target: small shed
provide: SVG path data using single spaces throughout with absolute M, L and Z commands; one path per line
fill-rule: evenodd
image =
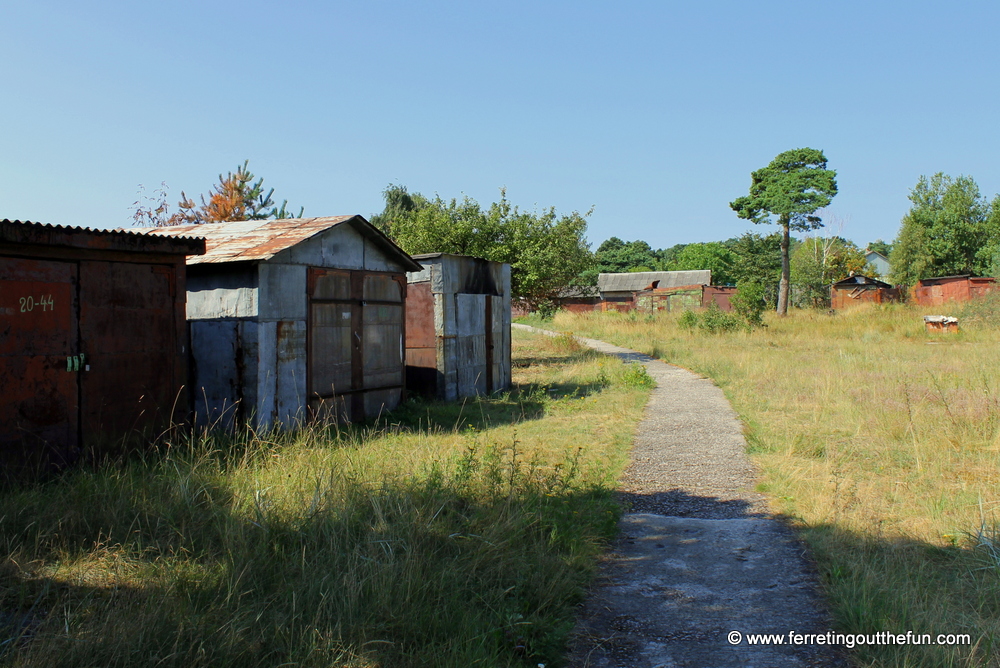
M 598 287 L 602 301 L 602 311 L 630 311 L 634 306 L 634 296 L 636 292 L 649 290 L 708 285 L 711 283 L 711 270 L 691 271 L 632 272 L 616 273 L 601 273 L 598 277 Z
M 831 309 L 836 310 L 846 309 L 861 303 L 883 303 L 898 302 L 900 298 L 900 291 L 889 284 L 867 276 L 855 275 L 831 284 Z
M 205 253 L 205 240 L 186 237 L 166 238 L 126 231 L 115 231 L 0 220 L 0 402 L 0 458 L 12 467 L 68 463 L 82 455 L 99 456 L 108 448 L 121 446 L 130 436 L 148 436 L 186 415 L 187 399 L 183 392 L 188 380 L 188 335 L 185 320 L 185 256 Z
M 984 277 L 973 277 L 969 275 L 957 275 L 953 276 L 929 278 L 918 281 L 911 291 L 911 298 L 914 303 L 921 306 L 937 306 L 952 302 L 962 302 L 983 295 L 997 288 L 996 278 Z
M 689 285 L 664 288 L 657 287 L 652 289 L 635 292 L 632 306 L 635 310 L 647 312 L 665 311 L 674 312 L 709 306 L 714 303 L 719 309 L 727 312 L 731 310 L 730 297 L 736 293 L 736 288 L 728 286 Z
M 407 389 L 447 400 L 490 393 L 509 387 L 511 380 L 511 333 L 510 265 L 474 257 L 442 253 L 413 256 L 424 268 L 408 274 L 406 326 Z
M 196 418 L 209 424 L 245 422 L 257 427 L 292 425 L 316 417 L 357 420 L 393 409 L 402 399 L 404 384 L 404 307 L 406 296 L 406 272 L 421 270 L 421 266 L 360 215 L 279 220 L 257 220 L 159 228 L 157 234 L 172 236 L 200 235 L 206 238 L 207 254 L 188 259 L 188 314 L 192 345 L 192 380 Z

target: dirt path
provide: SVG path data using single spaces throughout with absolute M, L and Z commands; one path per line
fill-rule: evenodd
M 823 645 L 748 645 L 747 634 L 781 634 L 787 642 L 789 633 L 824 634 L 831 626 L 802 545 L 783 523 L 770 517 L 764 499 L 753 490 L 756 471 L 747 457 L 740 422 L 719 388 L 697 375 L 630 350 L 579 337 L 581 343 L 605 353 L 643 364 L 657 383 L 638 429 L 631 460 L 620 489 L 630 511 L 622 517 L 620 532 L 581 611 L 569 657 L 570 666 L 595 668 L 752 667 L 847 666 L 841 652 Z M 729 642 L 733 631 L 742 634 L 739 644 Z M 514 324 L 541 333 L 551 333 Z

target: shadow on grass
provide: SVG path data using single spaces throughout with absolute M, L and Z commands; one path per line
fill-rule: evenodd
M 165 666 L 516 666 L 557 665 L 580 597 L 599 547 L 614 534 L 617 514 L 612 491 L 575 485 L 573 470 L 544 470 L 516 458 L 516 451 L 488 446 L 467 456 L 452 469 L 423 477 L 361 482 L 351 472 L 330 471 L 290 499 L 273 498 L 272 487 L 243 487 L 228 474 L 238 463 L 217 461 L 216 453 L 129 463 L 95 471 L 74 471 L 57 480 L 0 493 L 0 530 L 6 550 L 0 576 L 0 663 L 22 666 L 160 665 Z
M 580 398 L 599 393 L 608 387 L 606 380 L 586 383 L 569 382 L 544 384 L 514 384 L 510 390 L 487 396 L 470 397 L 450 402 L 428 399 L 417 396 L 410 399 L 395 410 L 378 421 L 397 427 L 450 431 L 471 429 L 480 430 L 532 420 L 542 419 L 546 414 L 546 403 L 551 400 L 576 397 Z

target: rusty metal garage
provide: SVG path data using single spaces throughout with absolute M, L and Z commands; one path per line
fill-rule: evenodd
M 78 459 L 82 453 L 95 456 L 123 444 L 130 435 L 147 437 L 187 412 L 187 399 L 182 392 L 187 380 L 188 335 L 185 320 L 185 255 L 204 253 L 204 240 L 184 237 L 164 238 L 131 232 L 100 230 L 5 220 L 0 221 L 0 334 L 0 454 L 7 465 L 62 464 Z
M 468 256 L 437 253 L 413 256 L 424 266 L 424 270 L 408 274 L 406 338 L 408 389 L 448 400 L 488 393 L 509 387 L 511 379 L 511 325 L 510 265 Z
M 203 424 L 247 423 L 255 427 L 288 426 L 319 416 L 356 420 L 394 408 L 401 400 L 404 388 L 404 312 L 407 271 L 419 271 L 422 267 L 361 216 L 230 222 L 156 229 L 157 234 L 185 236 L 196 234 L 207 239 L 207 254 L 188 260 L 188 315 L 192 342 L 194 405 L 197 418 Z

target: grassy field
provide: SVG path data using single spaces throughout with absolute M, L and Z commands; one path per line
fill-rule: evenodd
M 0 598 L 0 663 L 16 666 L 346 666 L 357 667 L 558 665 L 574 611 L 604 542 L 614 533 L 618 511 L 610 491 L 624 463 L 647 393 L 621 363 L 582 350 L 572 339 L 515 334 L 515 387 L 507 394 L 455 404 L 413 402 L 375 426 L 342 430 L 314 427 L 288 434 L 246 433 L 236 438 L 171 436 L 145 458 L 90 471 L 77 471 L 46 483 L 0 493 Z
M 814 553 L 841 632 L 970 633 L 975 644 L 970 647 L 887 646 L 858 648 L 853 655 L 862 666 L 996 666 L 1000 664 L 1000 538 L 996 526 L 1000 494 L 1000 328 L 995 323 L 998 303 L 970 307 L 958 335 L 926 334 L 920 312 L 907 307 L 864 307 L 841 313 L 799 311 L 783 319 L 769 319 L 764 330 L 716 334 L 679 327 L 676 315 L 558 314 L 548 326 L 639 350 L 710 377 L 723 388 L 746 425 L 750 453 L 762 471 L 758 489 L 768 494 L 774 510 L 793 519 Z

